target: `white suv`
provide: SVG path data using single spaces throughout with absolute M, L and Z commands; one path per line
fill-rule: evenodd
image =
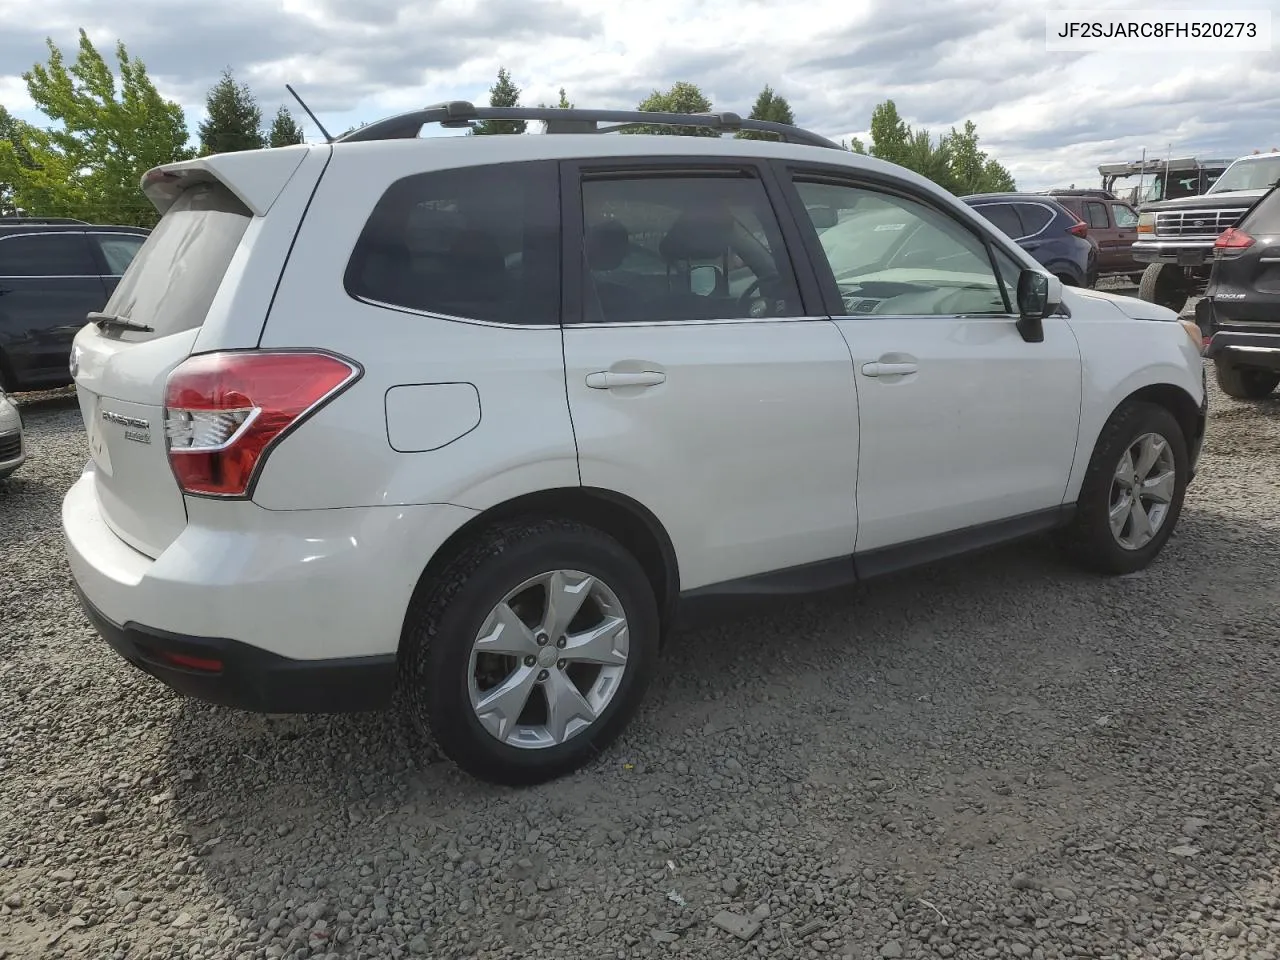
M 1033 533 L 1053 531 L 1078 561 L 1109 574 L 1150 564 L 1172 533 L 1203 440 L 1206 398 L 1198 329 L 1152 303 L 1063 287 L 966 205 L 911 171 L 844 151 L 809 132 L 735 117 L 477 108 L 454 102 L 372 124 L 338 142 L 203 157 L 148 172 L 142 188 L 163 215 L 106 306 L 76 337 L 72 363 L 92 458 L 64 499 L 63 522 L 71 567 L 89 617 L 121 656 L 185 694 L 271 713 L 379 709 L 399 690 L 415 721 L 463 768 L 490 781 L 530 784 L 586 763 L 619 733 L 638 705 L 677 613 L 694 599 L 838 586 Z M 547 135 L 420 138 L 423 123 L 465 124 L 476 119 L 546 120 Z M 780 140 L 602 134 L 639 123 L 769 131 Z

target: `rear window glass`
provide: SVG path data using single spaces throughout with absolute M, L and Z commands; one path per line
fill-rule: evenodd
M 103 311 L 154 327 L 151 337 L 167 335 L 201 326 L 227 269 L 253 215 L 223 184 L 199 183 L 187 188 L 167 211 L 132 260 Z
M 985 204 L 974 207 L 975 211 L 991 222 L 995 226 L 1012 239 L 1016 239 L 1022 236 L 1024 232 L 1016 210 L 1011 204 L 996 203 L 992 204 Z
M 99 272 L 83 233 L 68 232 L 26 235 L 16 234 L 0 239 L 0 276 L 15 277 L 41 277 L 45 278 L 97 276 Z
M 1043 230 L 1053 218 L 1054 214 L 1047 208 L 1038 204 L 1023 203 L 1018 205 L 1018 211 L 1023 224 L 1024 236 L 1032 236 Z
M 558 180 L 555 163 L 537 162 L 468 167 L 413 175 L 393 183 L 377 204 L 358 239 L 344 275 L 348 294 L 368 302 L 454 318 L 516 324 L 558 324 L 560 319 L 559 217 Z

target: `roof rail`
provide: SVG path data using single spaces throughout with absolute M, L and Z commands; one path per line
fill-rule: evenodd
M 747 130 L 777 134 L 783 141 L 812 146 L 840 149 L 839 145 L 817 134 L 789 124 L 743 118 L 732 112 L 687 114 L 658 112 L 544 107 L 477 107 L 467 101 L 452 101 L 433 105 L 371 123 L 335 140 L 335 142 L 357 142 L 416 138 L 424 125 L 435 123 L 447 128 L 469 127 L 474 121 L 543 121 L 546 125 L 546 133 L 609 133 L 631 127 L 653 125 L 709 128 L 723 134 Z
M 0 216 L 0 225 L 42 225 L 65 224 L 88 225 L 86 221 L 72 218 L 52 217 L 6 216 Z

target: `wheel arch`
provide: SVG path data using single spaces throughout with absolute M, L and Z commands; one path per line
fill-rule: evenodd
M 449 536 L 426 564 L 414 588 L 414 597 L 481 531 L 495 524 L 530 516 L 545 517 L 554 516 L 587 524 L 617 539 L 640 563 L 653 589 L 658 602 L 664 643 L 675 613 L 679 592 L 679 568 L 674 546 L 664 526 L 647 507 L 630 497 L 612 490 L 590 487 L 561 487 L 523 494 L 494 505 L 470 518 Z

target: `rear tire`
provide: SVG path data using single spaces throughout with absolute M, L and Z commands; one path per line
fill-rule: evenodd
M 1216 379 L 1219 386 L 1226 395 L 1239 399 L 1261 399 L 1270 395 L 1280 383 L 1280 373 L 1232 365 L 1224 360 L 1219 359 L 1214 362 Z
M 640 564 L 616 540 L 598 530 L 573 521 L 527 519 L 492 526 L 419 587 L 406 618 L 401 655 L 403 692 L 413 724 L 461 768 L 483 781 L 514 786 L 546 782 L 576 770 L 603 751 L 621 732 L 642 700 L 657 659 L 660 617 L 653 589 Z M 584 661 L 575 655 L 582 638 L 614 624 L 603 659 Z M 576 600 L 580 616 L 551 629 L 557 613 L 536 599 L 553 596 Z M 520 700 L 504 694 L 498 705 L 493 702 L 504 688 Z
M 1089 570 L 1112 575 L 1131 573 L 1150 565 L 1170 537 L 1179 518 L 1189 477 L 1187 441 L 1177 420 L 1166 408 L 1143 401 L 1128 401 L 1115 411 L 1100 433 L 1081 488 L 1074 517 L 1058 538 L 1061 546 L 1074 561 Z M 1143 462 L 1148 455 L 1153 459 L 1149 466 Z M 1136 499 L 1141 516 L 1132 507 Z
M 1139 295 L 1140 299 L 1160 305 L 1180 314 L 1185 308 L 1190 296 L 1190 289 L 1179 267 L 1168 264 L 1154 263 L 1147 266 L 1139 282 Z

